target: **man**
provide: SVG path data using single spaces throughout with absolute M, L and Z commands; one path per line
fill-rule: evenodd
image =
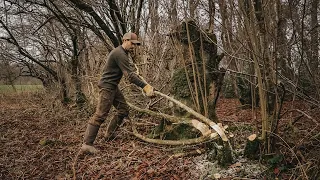
M 154 92 L 152 86 L 144 82 L 135 72 L 134 64 L 128 57 L 129 53 L 134 51 L 135 48 L 140 45 L 140 41 L 135 33 L 128 32 L 122 37 L 123 43 L 109 53 L 106 64 L 104 67 L 102 76 L 98 84 L 100 90 L 98 103 L 95 114 L 91 117 L 88 123 L 86 131 L 84 137 L 84 142 L 82 145 L 81 149 L 83 152 L 94 153 L 92 154 L 99 152 L 93 145 L 97 135 L 100 127 L 107 117 L 112 105 L 117 109 L 117 113 L 115 115 L 110 121 L 107 128 L 106 136 L 107 140 L 114 132 L 122 122 L 124 118 L 128 116 L 129 112 L 129 108 L 124 97 L 122 93 L 119 89 L 118 85 L 123 75 L 132 83 L 142 88 L 146 95 L 150 97 L 154 96 Z

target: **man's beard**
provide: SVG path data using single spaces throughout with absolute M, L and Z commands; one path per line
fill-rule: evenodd
M 137 53 L 136 49 L 132 49 L 128 50 L 130 54 L 130 55 L 133 59 L 135 57 Z
M 131 48 L 127 50 L 131 53 L 130 54 L 134 55 L 135 53 L 135 48 Z

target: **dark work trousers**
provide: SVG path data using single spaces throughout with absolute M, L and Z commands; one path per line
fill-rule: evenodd
M 117 86 L 116 90 L 100 89 L 98 103 L 97 105 L 95 114 L 90 118 L 89 123 L 91 125 L 100 127 L 100 126 L 106 119 L 112 106 L 113 105 L 117 111 L 116 115 L 109 121 L 108 126 L 107 133 L 111 134 L 115 131 L 122 122 L 124 118 L 128 116 L 129 112 L 129 108 L 123 95 Z

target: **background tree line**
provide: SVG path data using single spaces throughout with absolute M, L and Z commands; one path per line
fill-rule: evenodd
M 184 45 L 172 36 L 176 32 L 181 33 L 181 29 L 176 29 L 184 22 L 191 20 L 199 29 L 201 37 L 208 37 L 206 41 L 215 45 L 215 51 L 207 51 L 206 57 L 200 58 L 200 64 L 211 56 L 223 55 L 214 68 L 207 73 L 223 73 L 223 93 L 226 97 L 229 92 L 244 104 L 259 105 L 261 116 L 261 138 L 265 144 L 265 152 L 269 153 L 274 151 L 275 140 L 273 135 L 278 133 L 279 129 L 278 125 L 282 115 L 282 104 L 284 100 L 303 100 L 311 104 L 313 108 L 319 109 L 320 92 L 319 63 L 319 0 L 300 0 L 280 1 L 244 0 L 240 1 L 218 0 L 102 0 L 95 1 L 83 0 L 3 0 L 0 6 L 1 10 L 0 27 L 0 63 L 1 69 L 0 78 L 9 84 L 14 84 L 15 79 L 20 76 L 33 77 L 39 79 L 46 88 L 57 91 L 62 102 L 73 101 L 80 105 L 86 102 L 92 103 L 97 91 L 95 86 L 107 55 L 114 48 L 121 44 L 121 38 L 124 33 L 130 31 L 137 33 L 143 39 L 143 44 L 135 54 L 134 59 L 141 75 L 149 82 L 159 89 L 165 92 L 170 92 L 169 84 L 173 80 L 175 69 L 187 65 L 182 62 L 196 56 L 198 51 L 200 56 L 206 46 L 197 49 L 190 39 Z M 202 111 L 200 107 L 208 107 L 207 101 L 211 92 L 207 92 L 208 96 L 201 96 L 202 90 L 198 91 L 194 84 L 203 85 L 203 81 L 197 79 L 195 74 L 191 78 L 190 91 L 194 98 L 191 102 L 198 111 L 208 116 L 213 107 Z M 216 87 L 207 90 L 219 92 L 218 81 L 214 79 Z M 315 120 L 314 125 L 318 126 L 319 120 Z M 194 74 L 201 70 L 193 70 Z M 215 92 L 216 98 L 220 94 Z M 192 36 L 192 30 L 188 37 Z

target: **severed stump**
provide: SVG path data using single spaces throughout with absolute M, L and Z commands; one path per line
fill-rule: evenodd
M 261 142 L 260 141 L 256 134 L 254 134 L 250 135 L 247 139 L 247 141 L 246 146 L 244 152 L 244 156 L 250 159 L 257 159 L 259 156 L 259 151 Z
M 234 159 L 234 155 L 231 143 L 228 140 L 227 142 L 219 140 L 220 141 L 211 142 L 207 144 L 209 149 L 209 151 L 207 155 L 207 159 L 212 162 L 217 161 L 218 161 L 218 164 L 225 167 L 233 163 Z

